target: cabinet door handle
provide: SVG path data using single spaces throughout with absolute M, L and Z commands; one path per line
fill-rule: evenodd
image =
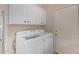
M 25 22 L 26 24 L 26 21 Z
M 29 21 L 28 22 L 29 24 Z

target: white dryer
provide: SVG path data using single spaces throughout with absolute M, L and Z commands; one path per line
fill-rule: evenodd
M 29 31 L 31 30 L 27 31 L 21 31 L 16 33 L 16 53 L 19 54 L 42 54 L 53 53 L 53 35 L 51 34 L 46 33 L 44 30 L 39 30 L 41 29 L 37 30 L 33 30 Z

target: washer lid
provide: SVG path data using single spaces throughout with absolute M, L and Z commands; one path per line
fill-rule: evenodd
M 33 36 L 37 35 L 35 36 L 40 35 L 41 35 L 45 33 L 45 30 L 41 29 L 36 29 L 38 30 L 30 30 L 24 31 L 20 31 L 16 33 L 16 36 L 21 37 L 27 37 Z

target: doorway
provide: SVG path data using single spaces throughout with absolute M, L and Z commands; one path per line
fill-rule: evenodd
M 0 54 L 4 53 L 4 12 L 2 11 L 0 11 Z

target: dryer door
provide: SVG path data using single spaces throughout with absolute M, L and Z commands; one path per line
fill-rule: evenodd
M 30 54 L 39 54 L 43 52 L 43 48 L 42 44 L 43 44 L 41 37 L 37 37 L 39 38 L 34 38 L 26 41 L 25 46 L 24 44 L 25 48 L 25 53 Z
M 20 38 L 16 39 L 16 53 L 23 54 L 39 54 L 43 52 L 43 44 L 42 46 L 43 42 L 41 38 L 42 37 L 37 37 L 39 38 L 33 38 L 28 40 L 23 38 Z
M 43 46 L 43 53 L 46 54 L 52 54 L 53 52 L 53 35 L 51 34 L 46 34 L 48 35 L 44 36 L 43 43 L 44 41 Z

